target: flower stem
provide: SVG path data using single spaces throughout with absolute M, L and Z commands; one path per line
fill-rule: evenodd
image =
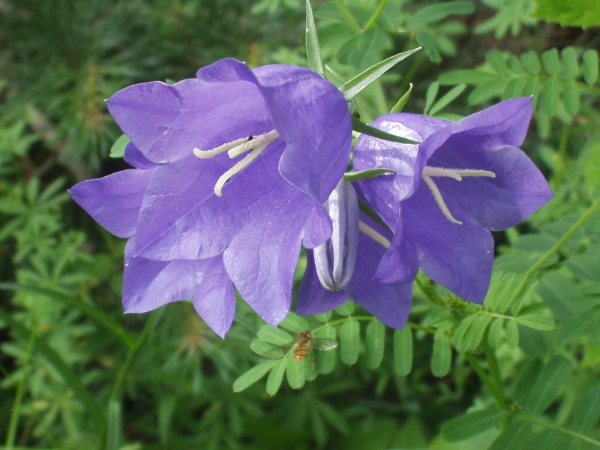
M 387 2 L 387 0 L 381 0 L 376 10 L 369 20 L 365 26 L 365 30 L 370 28 L 375 24 L 383 10 Z
M 533 265 L 525 274 L 528 279 L 547 262 L 575 233 L 592 215 L 600 206 L 600 198 L 594 202 L 577 222 L 564 234 L 562 238 L 557 241 L 554 246 Z
M 470 364 L 481 380 L 486 386 L 494 398 L 497 404 L 500 408 L 507 409 L 507 406 L 503 394 L 501 386 L 496 384 L 485 372 L 479 363 L 471 353 L 467 352 L 463 354 L 467 360 Z
M 487 329 L 485 335 L 482 341 L 483 346 L 488 365 L 490 377 L 491 380 L 497 388 L 497 396 L 493 396 L 496 400 L 497 404 L 500 408 L 507 409 L 508 407 L 504 396 L 498 363 L 495 352 L 488 343 Z
M 122 422 L 121 419 L 121 407 L 123 391 L 126 378 L 138 353 L 148 337 L 149 333 L 153 329 L 162 310 L 156 310 L 151 313 L 145 326 L 135 343 L 135 345 L 131 348 L 121 369 L 112 391 L 109 401 L 108 422 L 106 436 L 106 444 L 105 448 L 108 450 L 115 450 L 120 448 L 120 435 Z
M 357 35 L 363 32 L 362 28 L 359 24 L 354 17 L 351 12 L 343 2 L 342 0 L 333 0 L 335 5 L 342 15 L 348 24 Z

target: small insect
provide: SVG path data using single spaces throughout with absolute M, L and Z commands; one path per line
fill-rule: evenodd
M 263 354 L 264 357 L 272 359 L 281 357 L 287 353 L 290 348 L 294 347 L 294 359 L 297 361 L 303 361 L 310 349 L 317 350 L 328 350 L 336 348 L 338 344 L 336 340 L 325 338 L 318 338 L 312 337 L 311 332 L 307 330 L 299 332 L 297 339 L 296 340 L 278 347 L 272 349 Z

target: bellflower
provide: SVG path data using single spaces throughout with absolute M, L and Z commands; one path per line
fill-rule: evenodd
M 355 170 L 382 168 L 393 169 L 397 173 L 359 182 L 359 190 L 371 206 L 395 233 L 375 273 L 375 278 L 384 283 L 405 283 L 414 280 L 420 267 L 432 279 L 467 300 L 483 303 L 492 271 L 494 247 L 491 231 L 504 230 L 522 221 L 553 197 L 550 188 L 540 171 L 519 147 L 524 140 L 532 113 L 532 98 L 518 98 L 503 102 L 467 117 L 456 123 L 419 115 L 403 113 L 384 115 L 371 125 L 392 134 L 422 142 L 420 146 L 390 142 L 363 135 L 358 140 L 354 154 Z
M 357 196 L 351 184 L 342 179 L 325 204 L 333 223 L 333 232 L 331 238 L 316 248 L 307 251 L 307 267 L 298 292 L 296 309 L 299 314 L 310 315 L 326 312 L 339 306 L 349 298 L 363 306 L 383 323 L 396 328 L 403 328 L 408 317 L 412 296 L 412 281 L 404 284 L 382 284 L 374 279 L 375 271 L 392 239 L 391 233 L 359 210 Z
M 171 85 L 159 82 L 142 83 L 122 89 L 107 101 L 108 109 L 131 142 L 126 149 L 125 160 L 134 167 L 101 179 L 82 182 L 70 189 L 71 196 L 107 230 L 120 237 L 131 238 L 127 244 L 123 299 L 125 312 L 144 312 L 166 303 L 193 296 L 197 311 L 218 334 L 223 336 L 231 324 L 235 302 L 233 284 L 256 312 L 270 324 L 276 325 L 290 309 L 293 277 L 301 242 L 309 249 L 319 245 L 332 234 L 331 223 L 323 204 L 340 179 L 347 165 L 351 146 L 351 120 L 345 99 L 333 84 L 305 68 L 285 65 L 271 65 L 252 70 L 238 60 L 224 59 L 199 70 L 196 77 Z

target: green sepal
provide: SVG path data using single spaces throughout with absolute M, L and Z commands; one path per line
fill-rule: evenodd
M 361 171 L 353 172 L 346 172 L 343 177 L 345 181 L 350 182 L 354 182 L 367 180 L 378 177 L 383 175 L 394 174 L 397 172 L 391 169 L 382 169 L 370 169 Z
M 352 117 L 353 130 L 357 132 L 365 134 L 384 140 L 406 144 L 420 145 L 420 142 L 419 142 L 391 134 L 375 128 L 365 124 L 365 123 L 354 117 Z
M 392 108 L 389 113 L 397 113 L 401 112 L 412 92 L 413 87 L 413 83 L 409 83 L 409 88 L 407 91 Z
M 395 65 L 409 56 L 421 49 L 420 47 L 395 55 L 377 63 L 362 72 L 339 87 L 347 100 L 351 99 L 370 84 Z
M 324 73 L 317 33 L 312 8 L 309 0 L 306 0 L 306 48 L 308 64 L 309 68 L 315 72 L 323 76 Z

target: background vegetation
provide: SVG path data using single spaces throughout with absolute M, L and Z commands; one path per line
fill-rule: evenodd
M 316 365 L 307 359 L 300 374 L 283 360 L 260 361 L 256 353 L 290 338 L 267 327 L 240 299 L 234 324 L 225 341 L 214 335 L 186 301 L 172 304 L 150 314 L 123 316 L 120 297 L 124 241 L 109 235 L 70 200 L 65 189 L 79 181 L 125 168 L 121 159 L 107 158 L 111 145 L 120 133 L 102 102 L 120 88 L 141 81 L 192 78 L 198 68 L 223 57 L 237 57 L 253 67 L 272 62 L 304 65 L 305 3 L 300 0 L 0 0 L 0 382 L 0 438 L 7 448 L 116 449 L 366 449 L 405 448 L 458 449 L 600 448 L 600 212 L 600 89 L 598 67 L 600 8 L 594 0 L 562 3 L 545 0 L 422 1 L 412 0 L 316 0 L 312 3 L 327 76 L 336 83 L 348 79 L 389 55 L 423 46 L 355 98 L 356 113 L 365 121 L 387 112 L 412 88 L 403 110 L 455 120 L 505 98 L 534 95 L 536 108 L 524 149 L 548 177 L 556 198 L 519 227 L 496 234 L 497 253 L 491 290 L 483 307 L 466 303 L 420 276 L 408 327 L 403 332 L 387 329 L 359 308 L 348 303 L 331 315 L 300 319 L 291 314 L 282 327 L 293 335 L 301 328 L 317 329 L 342 343 L 337 350 L 318 352 Z

